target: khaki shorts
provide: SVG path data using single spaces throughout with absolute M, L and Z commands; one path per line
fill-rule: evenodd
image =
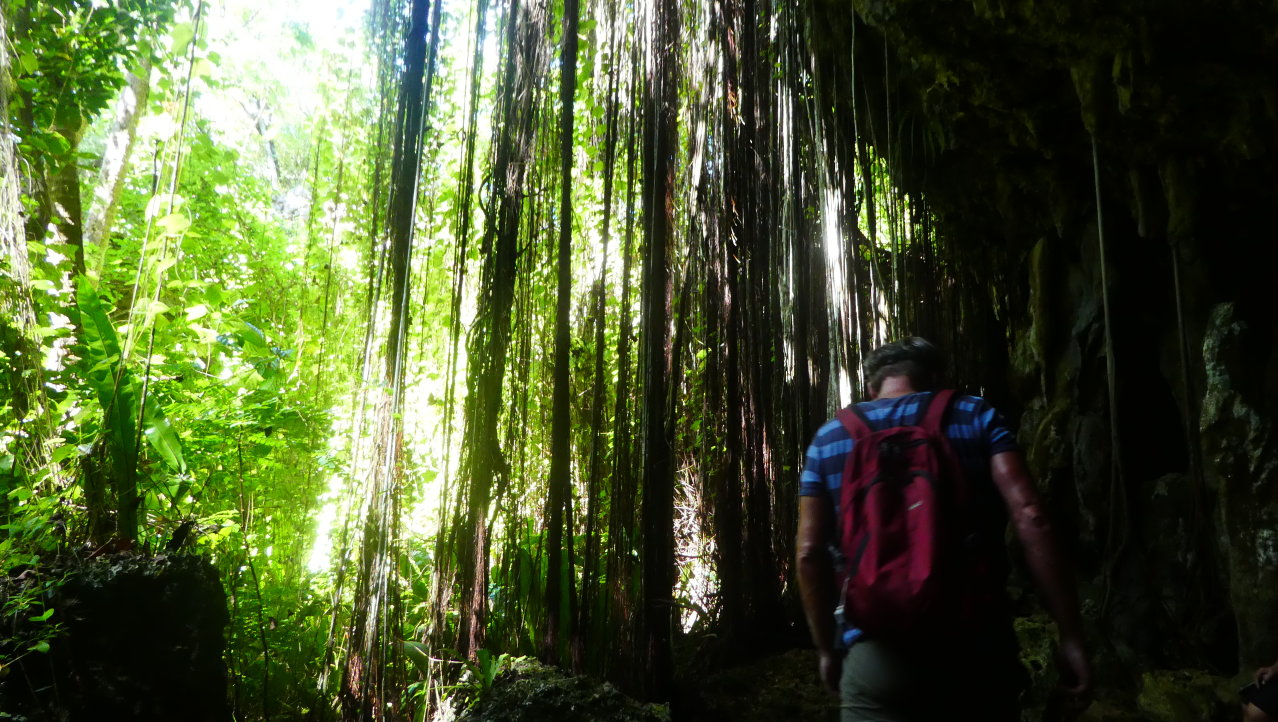
M 872 640 L 863 640 L 853 645 L 844 659 L 841 683 L 841 722 L 936 722 L 944 720 L 970 720 L 984 722 L 1020 722 L 1019 696 L 1028 680 L 1017 654 L 1013 636 L 1010 641 L 1006 638 L 950 647 L 939 650 L 903 650 Z

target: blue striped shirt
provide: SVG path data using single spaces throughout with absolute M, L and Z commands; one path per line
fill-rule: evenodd
M 1002 415 L 981 397 L 956 395 L 943 422 L 943 432 L 949 438 L 973 490 L 991 485 L 989 461 L 994 454 L 1019 450 L 1014 437 Z M 819 429 L 807 451 L 804 468 L 800 481 L 800 496 L 816 496 L 826 494 L 837 514 L 843 470 L 854 441 L 838 418 L 829 421 Z M 916 425 L 922 421 L 919 412 L 933 392 L 921 392 L 898 397 L 873 400 L 859 404 L 859 408 L 868 420 L 873 431 L 897 426 Z
M 964 470 L 969 486 L 977 495 L 973 511 L 981 521 L 976 526 L 994 531 L 1006 528 L 1006 519 L 991 477 L 989 459 L 997 453 L 1020 450 L 1002 414 L 980 397 L 955 395 L 943 420 L 942 430 L 949 440 Z M 837 520 L 843 471 L 854 441 L 838 418 L 829 421 L 819 429 L 808 449 L 800 482 L 800 496 L 819 496 L 825 493 Z M 873 431 L 899 426 L 918 425 L 922 420 L 919 411 L 925 407 L 933 392 L 921 392 L 898 397 L 873 400 L 858 405 Z M 836 632 L 845 649 L 861 638 L 861 630 L 844 623 Z M 992 560 L 1000 576 L 1006 574 L 1006 560 L 1000 550 Z M 1002 539 L 1000 534 L 990 534 L 991 539 Z M 836 560 L 838 543 L 834 541 Z

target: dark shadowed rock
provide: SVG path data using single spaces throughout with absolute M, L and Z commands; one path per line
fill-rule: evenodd
M 1203 347 L 1207 386 L 1202 408 L 1201 427 L 1206 481 L 1218 495 L 1223 528 L 1220 541 L 1225 548 L 1231 601 L 1238 620 L 1239 649 L 1243 660 L 1254 665 L 1270 663 L 1278 646 L 1278 440 L 1267 404 L 1272 404 L 1261 372 L 1266 358 L 1275 355 L 1273 338 L 1243 319 L 1234 304 L 1221 304 L 1213 310 L 1206 330 Z
M 710 675 L 703 680 L 688 680 L 689 686 L 699 688 L 701 702 L 700 709 L 693 710 L 691 718 L 708 722 L 769 722 L 773 720 L 836 720 L 838 716 L 838 699 L 820 683 L 817 675 L 818 659 L 815 650 L 795 650 Z
M 26 654 L 0 681 L 0 709 L 19 720 L 73 722 L 104 720 L 218 722 L 231 720 L 226 700 L 226 673 L 222 658 L 227 617 L 225 594 L 216 572 L 206 559 L 194 556 L 144 557 L 122 554 L 52 565 L 41 574 L 65 576 L 65 581 L 53 591 L 46 604 L 56 610 L 51 620 L 61 625 L 61 633 L 51 640 L 48 652 Z M 7 658 L 26 651 L 25 634 L 33 631 L 26 614 L 19 614 L 17 620 L 6 620 L 6 625 L 16 624 L 18 633 L 0 643 Z M 14 593 L 14 580 L 8 580 L 6 593 Z

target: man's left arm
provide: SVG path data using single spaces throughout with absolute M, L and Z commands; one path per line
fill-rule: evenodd
M 838 692 L 842 661 L 834 647 L 834 568 L 829 546 L 832 536 L 832 513 L 829 501 L 823 496 L 801 496 L 800 501 L 796 561 L 799 587 L 804 611 L 813 642 L 820 656 L 820 673 L 825 684 L 834 692 Z

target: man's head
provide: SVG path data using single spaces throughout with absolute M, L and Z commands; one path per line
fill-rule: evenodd
M 869 354 L 864 361 L 864 369 L 870 393 L 874 397 L 878 397 L 884 380 L 890 377 L 899 376 L 907 377 L 915 391 L 928 391 L 940 386 L 944 365 L 940 351 L 927 340 L 917 337 L 908 337 L 899 341 L 881 346 Z

